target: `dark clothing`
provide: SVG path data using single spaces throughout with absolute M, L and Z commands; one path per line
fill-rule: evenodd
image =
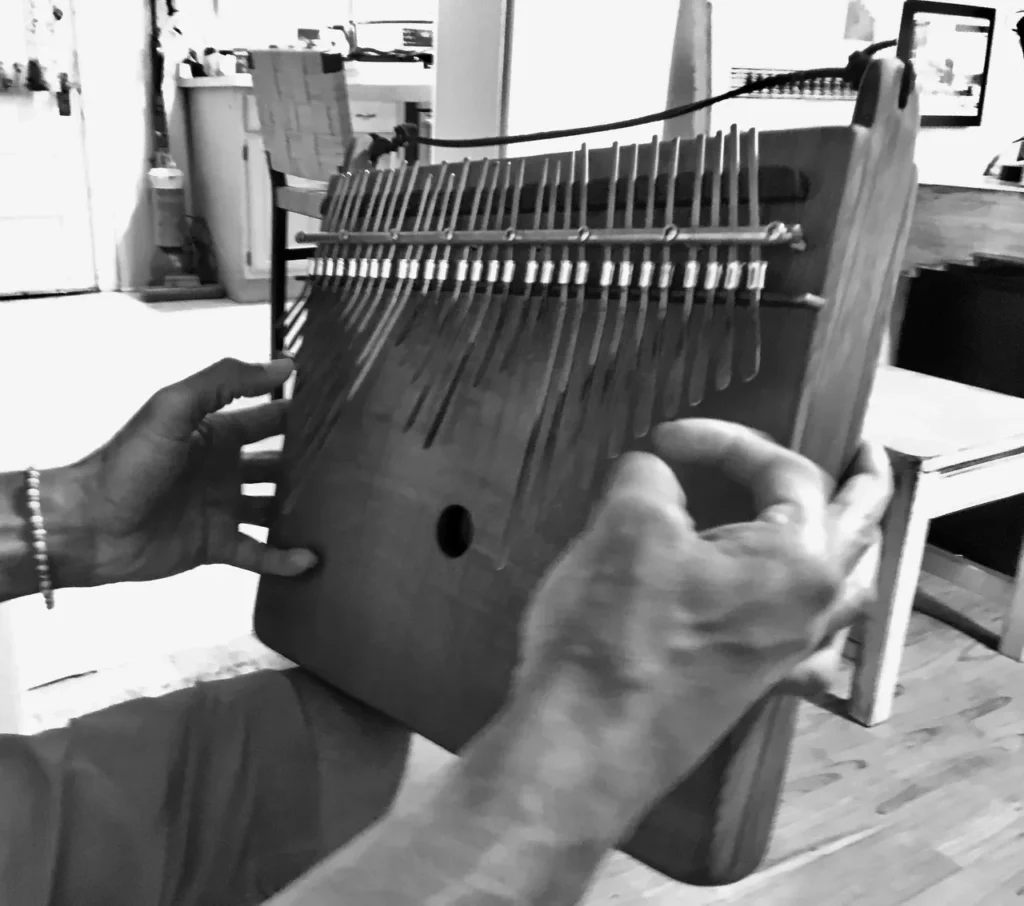
M 30 737 L 0 736 L 0 902 L 5 906 L 249 906 L 263 902 L 357 832 L 327 813 L 338 805 L 339 790 L 326 789 L 321 776 L 347 767 L 333 740 L 323 740 L 311 713 L 324 711 L 327 697 L 341 711 L 336 695 L 300 670 L 268 671 L 200 685 L 156 699 L 138 699 L 74 720 L 69 726 Z M 404 766 L 405 749 L 399 744 L 392 778 L 365 782 L 378 815 L 393 794 Z M 377 745 L 374 731 L 352 741 L 361 759 Z

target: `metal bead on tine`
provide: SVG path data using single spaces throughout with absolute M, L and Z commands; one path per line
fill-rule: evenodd
M 751 328 L 747 343 L 749 347 L 744 354 L 741 376 L 744 381 L 750 381 L 758 375 L 761 365 L 761 319 L 760 306 L 767 266 L 761 259 L 759 247 L 755 244 L 750 247 L 747 273 L 748 309 Z M 755 229 L 761 225 L 759 176 L 760 160 L 759 137 L 756 129 L 751 129 L 744 134 L 748 175 L 748 226 Z
M 708 251 L 703 283 L 703 308 L 699 333 L 694 353 L 693 368 L 690 378 L 688 399 L 691 406 L 698 406 L 703 400 L 706 387 L 713 335 L 716 297 L 721 281 L 723 269 L 718 259 L 719 255 L 716 246 L 711 246 Z M 713 226 L 721 225 L 722 182 L 724 166 L 724 134 L 720 131 L 716 134 L 712 147 L 712 193 L 710 219 Z
M 737 245 L 728 245 L 726 252 L 726 263 L 723 283 L 725 292 L 724 320 L 721 341 L 717 351 L 715 387 L 720 391 L 727 389 L 731 384 L 733 375 L 736 322 L 735 313 L 737 292 L 740 287 L 743 268 L 738 256 L 739 251 Z M 740 204 L 739 199 L 741 154 L 739 130 L 734 124 L 730 129 L 727 145 L 728 193 L 728 216 L 730 228 L 736 230 L 740 228 Z

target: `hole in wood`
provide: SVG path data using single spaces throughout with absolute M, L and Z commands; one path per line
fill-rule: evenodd
M 436 534 L 438 544 L 442 552 L 448 557 L 454 559 L 462 556 L 469 548 L 473 539 L 473 523 L 469 511 L 461 505 L 450 505 L 443 510 L 438 518 Z

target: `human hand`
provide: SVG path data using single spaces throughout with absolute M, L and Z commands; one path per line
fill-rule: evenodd
M 800 680 L 800 665 L 828 653 L 826 642 L 856 617 L 872 584 L 864 581 L 892 487 L 888 459 L 880 447 L 864 445 L 852 475 L 833 497 L 831 480 L 810 461 L 741 426 L 709 420 L 686 420 L 660 426 L 653 437 L 658 455 L 634 454 L 623 457 L 588 527 L 550 571 L 535 595 L 523 628 L 523 653 L 516 689 L 525 696 L 556 687 L 588 734 L 607 749 L 607 773 L 640 814 L 684 777 L 761 697 L 794 675 Z M 751 521 L 697 533 L 687 511 L 684 491 L 674 471 L 696 466 L 712 466 L 751 490 L 757 513 Z
M 77 523 L 88 526 L 87 540 L 62 571 L 66 584 L 91 585 L 156 579 L 180 573 L 202 564 L 223 563 L 260 573 L 295 576 L 315 565 L 315 555 L 305 550 L 279 550 L 260 543 L 239 530 L 240 524 L 266 526 L 272 514 L 273 497 L 243 495 L 243 484 L 274 483 L 279 475 L 279 453 L 243 453 L 243 446 L 283 433 L 288 403 L 281 401 L 228 412 L 219 411 L 235 399 L 261 397 L 283 384 L 294 368 L 289 358 L 259 365 L 226 359 L 157 392 L 110 442 L 77 464 L 67 467 L 56 480 L 73 484 L 81 513 Z

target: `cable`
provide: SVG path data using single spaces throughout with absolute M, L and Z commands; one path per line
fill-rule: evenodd
M 648 124 L 688 115 L 711 107 L 723 101 L 765 90 L 796 83 L 828 78 L 841 78 L 854 88 L 858 88 L 874 54 L 897 45 L 896 40 L 875 43 L 851 54 L 845 67 L 811 69 L 779 74 L 759 79 L 711 98 L 642 116 L 599 125 L 546 131 L 508 136 L 496 136 L 474 139 L 445 139 L 420 137 L 415 126 L 403 125 L 396 127 L 394 140 L 376 136 L 370 157 L 374 163 L 380 154 L 394 152 L 409 144 L 448 148 L 473 148 L 509 145 L 544 140 L 587 135 Z

